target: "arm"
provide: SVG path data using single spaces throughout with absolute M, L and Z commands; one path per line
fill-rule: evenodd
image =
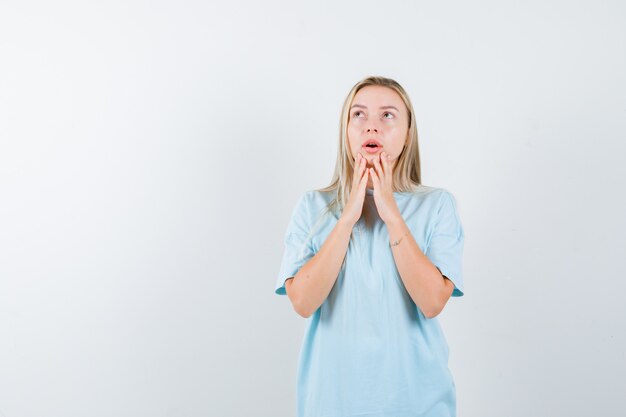
M 433 318 L 440 313 L 450 297 L 454 289 L 454 285 L 449 279 L 445 278 L 422 251 L 413 237 L 408 227 L 401 216 L 395 216 L 393 220 L 387 223 L 390 240 L 394 242 L 402 238 L 399 244 L 391 247 L 396 266 L 406 289 L 414 302 L 427 318 Z
M 313 314 L 325 300 L 330 292 L 337 278 L 348 247 L 353 224 L 340 218 L 318 252 L 307 263 L 303 265 L 293 278 L 288 279 L 285 283 L 285 290 L 296 312 L 306 318 Z

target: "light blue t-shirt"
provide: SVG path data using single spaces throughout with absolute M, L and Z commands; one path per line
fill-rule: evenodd
M 327 299 L 309 318 L 299 357 L 297 389 L 297 417 L 451 417 L 456 415 L 456 399 L 455 384 L 448 366 L 449 348 L 437 318 L 428 319 L 415 304 L 406 290 L 396 267 L 386 226 L 377 213 L 372 189 L 367 189 L 362 216 L 353 229 L 348 249 L 337 279 Z M 395 192 L 394 196 L 401 214 L 420 248 L 430 260 L 455 286 L 452 296 L 463 296 L 462 257 L 464 234 L 453 195 L 445 189 L 421 185 L 413 192 Z M 317 253 L 338 220 L 337 215 L 330 213 L 323 215 L 324 208 L 332 199 L 331 193 L 312 190 L 303 194 L 297 201 L 285 234 L 285 248 L 275 287 L 275 294 L 286 295 L 284 283 Z

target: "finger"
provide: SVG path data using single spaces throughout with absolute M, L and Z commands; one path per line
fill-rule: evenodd
M 353 169 L 355 173 L 357 172 L 360 166 L 360 154 L 357 154 L 354 159 Z
M 387 172 L 389 156 L 387 153 L 381 152 L 381 164 L 386 175 L 389 172 Z
M 374 158 L 374 165 L 376 169 L 376 173 L 379 179 L 380 179 L 384 178 L 384 174 L 382 166 L 378 156 Z
M 363 156 L 359 154 L 358 170 L 357 171 L 358 173 L 356 181 L 356 185 L 360 184 L 363 174 L 366 169 L 366 161 L 364 157 L 363 159 Z
M 359 195 L 360 195 L 365 192 L 365 190 L 368 180 L 369 169 L 366 169 L 364 174 L 359 185 Z
M 364 175 L 363 174 L 367 172 L 367 161 L 364 159 L 366 158 L 361 157 L 361 165 L 359 168 L 359 178 L 356 185 L 359 186 L 363 180 Z
M 361 178 L 359 185 L 362 183 L 367 183 L 367 179 L 369 172 L 370 171 L 366 168 L 364 168 L 364 173 Z
M 367 162 L 366 158 L 361 155 L 360 160 L 361 165 L 359 171 L 359 179 L 362 179 L 364 173 L 367 169 Z
M 363 160 L 362 156 L 359 152 L 355 159 L 353 177 L 353 187 L 357 187 L 361 178 L 364 166 L 363 165 Z
M 388 185 L 391 185 L 392 172 L 391 163 L 391 157 L 389 154 L 385 153 L 382 159 L 383 159 L 383 168 L 385 173 L 386 181 Z
M 372 179 L 374 186 L 374 188 L 379 188 L 380 186 L 379 177 L 376 172 L 374 168 L 370 168 L 370 174 L 372 175 Z

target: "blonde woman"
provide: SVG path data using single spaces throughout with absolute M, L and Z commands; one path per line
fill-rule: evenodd
M 449 348 L 437 318 L 451 296 L 463 296 L 462 257 L 464 235 L 454 196 L 445 189 L 422 185 L 415 114 L 407 93 L 395 80 L 381 77 L 369 77 L 357 83 L 348 94 L 342 110 L 337 160 L 333 180 L 327 188 L 306 191 L 297 201 L 285 234 L 285 248 L 275 288 L 276 294 L 287 295 L 297 313 L 309 321 L 299 356 L 297 391 L 297 417 L 447 417 L 456 415 L 455 383 L 448 367 Z

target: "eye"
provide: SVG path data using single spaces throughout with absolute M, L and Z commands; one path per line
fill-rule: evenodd
M 356 111 L 353 113 L 353 117 L 357 117 L 358 114 L 363 113 L 360 111 Z
M 394 113 L 389 112 L 385 112 L 384 115 L 388 115 L 393 116 L 389 118 L 391 118 L 396 117 L 392 114 Z

